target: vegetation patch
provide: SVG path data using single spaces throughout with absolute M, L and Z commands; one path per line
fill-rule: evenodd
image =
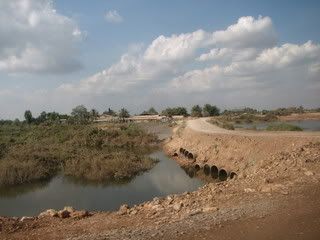
M 209 123 L 213 124 L 219 127 L 229 130 L 235 130 L 235 129 L 232 123 L 226 122 L 222 122 L 214 119 L 210 119 L 212 120 L 209 120 Z
M 52 177 L 60 172 L 66 175 L 76 177 L 99 181 L 110 180 L 114 180 L 133 177 L 140 172 L 152 168 L 156 161 L 146 156 L 156 147 L 157 139 L 155 135 L 145 133 L 141 128 L 134 124 L 114 124 L 109 123 L 102 129 L 96 125 L 92 124 L 42 124 L 38 125 L 18 124 L 6 124 L 0 125 L 0 185 L 8 185 L 19 184 Z
M 298 126 L 293 125 L 285 123 L 281 123 L 279 124 L 272 124 L 268 126 L 267 126 L 266 130 L 269 131 L 303 131 L 303 129 Z

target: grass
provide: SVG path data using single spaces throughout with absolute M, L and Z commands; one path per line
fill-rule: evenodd
M 235 129 L 232 123 L 226 122 L 224 122 L 218 121 L 214 119 L 210 119 L 208 122 L 222 128 L 229 130 L 235 130 Z
M 278 120 L 277 116 L 276 116 L 272 114 L 259 115 L 255 114 L 251 114 L 245 113 L 246 114 L 232 115 L 223 115 L 219 117 L 219 120 L 225 122 L 235 123 L 239 124 L 244 123 L 263 122 L 270 122 Z
M 269 131 L 303 131 L 303 129 L 298 126 L 293 125 L 285 123 L 282 123 L 278 124 L 272 124 L 267 126 L 266 130 Z
M 147 157 L 157 143 L 157 139 L 155 135 L 148 134 L 134 124 L 107 124 L 103 129 L 99 128 L 95 125 L 48 125 L 31 126 L 20 124 L 22 125 L 0 125 L 0 186 L 19 184 L 50 178 L 60 173 L 69 176 L 98 181 L 113 180 L 125 178 L 130 178 L 142 171 L 152 168 L 156 161 Z

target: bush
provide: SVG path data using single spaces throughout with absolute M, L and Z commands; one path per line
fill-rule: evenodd
M 69 176 L 81 177 L 97 181 L 102 180 L 132 177 L 139 172 L 149 169 L 154 165 L 155 161 L 145 156 L 155 148 L 150 146 L 158 141 L 155 135 L 148 134 L 134 124 L 110 124 L 103 129 L 98 128 L 94 125 L 64 125 L 58 124 L 48 125 L 28 125 L 24 126 L 6 125 L 0 126 L 0 185 L 10 185 L 24 183 L 42 179 L 46 179 L 55 176 L 59 171 Z

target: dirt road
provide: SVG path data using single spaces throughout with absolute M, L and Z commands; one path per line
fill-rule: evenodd
M 313 136 L 318 137 L 320 136 L 320 132 L 298 132 L 300 131 L 282 132 L 257 131 L 241 130 L 229 130 L 221 128 L 215 125 L 208 122 L 207 121 L 211 118 L 196 118 L 198 119 L 188 120 L 187 123 L 187 127 L 188 127 L 193 130 L 199 132 L 213 134 L 224 134 L 242 136 L 254 136 L 252 137 L 259 136 L 287 136 L 298 137 Z

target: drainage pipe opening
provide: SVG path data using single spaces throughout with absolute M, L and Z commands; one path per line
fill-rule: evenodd
M 210 166 L 207 164 L 205 164 L 204 167 L 203 172 L 204 170 L 204 174 L 208 176 L 210 173 Z
M 215 179 L 217 179 L 219 175 L 219 170 L 217 166 L 213 165 L 212 167 L 211 165 L 211 177 Z
M 227 180 L 228 176 L 228 174 L 226 170 L 224 169 L 220 169 L 218 175 L 220 181 L 224 181 Z

